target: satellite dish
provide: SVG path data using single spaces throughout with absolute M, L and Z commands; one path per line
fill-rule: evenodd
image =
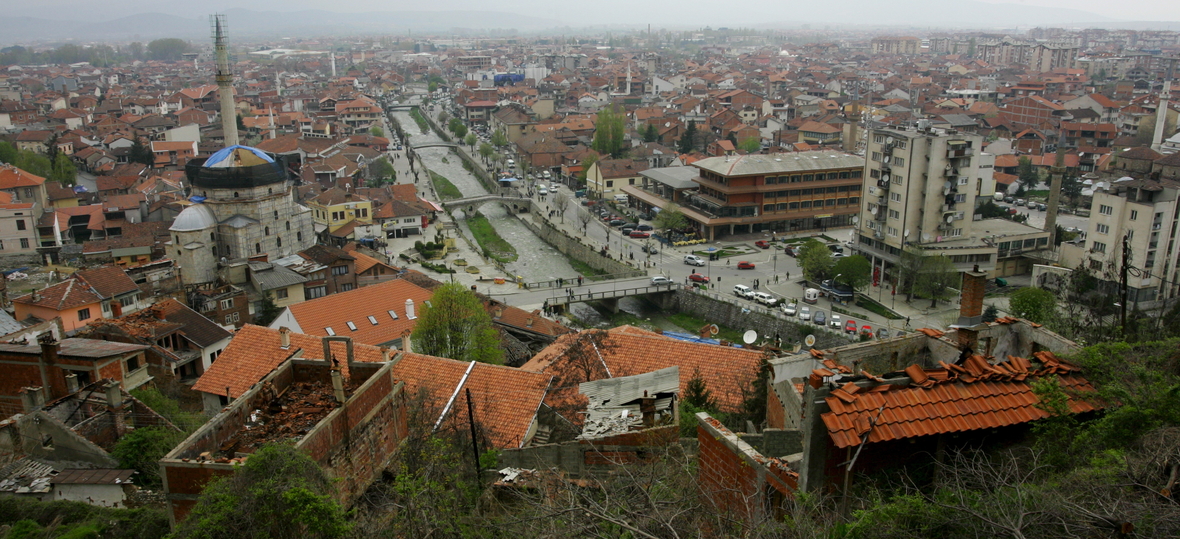
M 955 215 L 953 214 L 948 214 L 946 218 L 946 221 L 948 224 L 953 223 Z
M 709 327 L 709 332 L 711 336 L 716 336 L 719 332 L 719 327 L 715 324 L 711 324 Z
M 857 215 L 853 215 L 851 219 L 851 220 L 854 225 L 858 224 L 859 220 L 859 218 Z
M 747 330 L 743 335 L 742 339 L 744 343 L 748 345 L 754 343 L 757 338 L 757 332 L 754 330 Z
M 809 334 L 805 339 L 805 344 L 809 347 L 810 347 L 814 346 L 816 342 L 816 338 L 813 334 Z
M 894 138 L 890 136 L 885 138 L 885 140 L 887 144 L 891 144 L 894 142 Z
M 903 238 L 908 238 L 908 237 L 910 234 L 910 230 L 907 229 L 904 231 Z

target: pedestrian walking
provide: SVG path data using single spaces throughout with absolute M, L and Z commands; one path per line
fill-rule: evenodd
M 790 278 L 790 273 L 788 270 L 786 273 L 786 279 L 789 280 Z
M 580 274 L 577 279 L 578 283 L 578 286 L 582 286 L 583 282 L 583 278 Z

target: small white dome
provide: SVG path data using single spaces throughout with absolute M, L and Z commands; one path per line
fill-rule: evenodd
M 217 225 L 217 221 L 210 208 L 203 204 L 195 204 L 180 212 L 169 230 L 176 232 L 183 232 L 201 230 L 211 228 Z

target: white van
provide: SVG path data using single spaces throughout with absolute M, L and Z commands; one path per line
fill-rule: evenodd
M 548 190 L 546 185 L 544 184 L 539 184 L 537 188 L 537 190 L 538 194 L 544 196 L 548 194 Z
M 614 194 L 614 199 L 617 204 L 626 204 L 628 201 L 628 195 L 622 194 Z
M 549 170 L 545 170 L 542 175 L 546 180 L 551 179 L 551 173 Z
M 802 299 L 805 303 L 813 304 L 817 304 L 819 299 L 820 291 L 817 289 L 809 288 L 804 291 L 804 295 Z
M 754 293 L 753 289 L 748 286 L 739 284 L 734 286 L 733 290 L 735 294 L 739 297 L 747 299 L 751 299 Z
M 507 166 L 510 167 L 514 167 L 515 165 L 515 161 L 512 159 L 508 159 L 506 162 Z

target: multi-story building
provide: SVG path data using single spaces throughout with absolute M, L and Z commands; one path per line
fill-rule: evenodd
M 863 199 L 858 227 L 859 250 L 873 261 L 874 266 L 888 267 L 897 263 L 904 249 L 915 249 L 927 254 L 944 254 L 963 271 L 976 267 L 998 276 L 1025 273 L 1031 269 L 1031 262 L 1023 257 L 1026 252 L 1048 248 L 1048 233 L 1007 219 L 976 220 L 976 207 L 995 193 L 992 172 L 994 157 L 981 152 L 983 138 L 978 135 L 930 128 L 923 124 L 909 129 L 892 128 L 874 129 L 869 138 L 865 177 L 866 195 Z
M 702 236 L 711 240 L 727 235 L 763 232 L 785 232 L 851 225 L 860 207 L 864 158 L 836 151 L 817 151 L 764 155 L 722 156 L 703 159 L 693 163 L 699 172 L 692 180 L 697 189 L 676 189 L 681 210 Z M 663 208 L 671 201 L 656 193 L 658 188 L 645 177 L 641 184 L 624 187 L 622 191 L 648 205 Z
M 340 188 L 334 187 L 307 201 L 307 206 L 311 209 L 316 231 L 320 232 L 324 230 L 334 232 L 345 225 L 353 221 L 368 223 L 372 221 L 372 203 L 368 198 Z
M 881 37 L 873 39 L 871 43 L 872 51 L 877 54 L 907 54 L 911 55 L 920 53 L 921 41 L 918 37 L 905 36 L 903 37 Z

